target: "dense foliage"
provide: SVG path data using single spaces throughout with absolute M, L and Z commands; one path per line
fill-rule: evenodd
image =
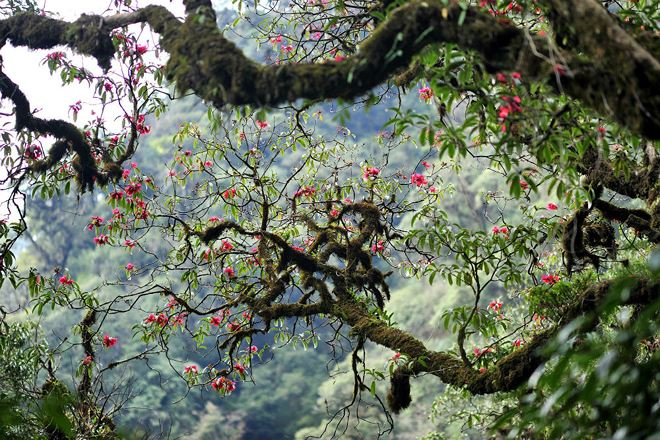
M 588 0 L 498 2 L 396 1 L 234 3 L 232 10 L 215 11 L 208 0 L 183 0 L 186 16 L 181 20 L 166 8 L 116 0 L 105 13 L 67 22 L 25 0 L 0 5 L 0 42 L 44 51 L 42 66 L 68 86 L 85 84 L 88 93 L 68 105 L 68 119 L 42 119 L 31 104 L 19 85 L 0 68 L 3 202 L 8 218 L 0 224 L 2 302 L 0 306 L 0 436 L 8 438 L 157 438 L 185 435 L 195 438 L 373 438 L 377 437 L 646 438 L 660 432 L 658 293 L 660 224 L 658 194 L 660 115 L 657 4 L 643 0 L 613 4 Z M 98 61 L 93 69 L 82 55 Z

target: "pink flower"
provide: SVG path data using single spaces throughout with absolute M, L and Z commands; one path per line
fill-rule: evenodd
M 234 369 L 238 371 L 241 375 L 245 374 L 246 370 L 244 366 L 243 367 L 240 363 L 236 363 L 234 366 Z
M 232 250 L 233 249 L 233 245 L 227 240 L 222 240 L 221 243 L 221 251 L 223 252 L 227 252 Z
M 208 168 L 211 167 L 212 167 L 213 163 L 210 161 L 206 161 L 205 163 L 204 161 L 204 166 Z
M 421 164 L 425 169 L 428 169 L 432 166 L 426 161 L 422 161 Z
M 268 127 L 269 126 L 268 122 L 264 121 L 256 120 L 256 123 L 259 129 L 264 129 Z
M 502 226 L 501 228 L 500 226 L 499 232 L 506 235 L 509 231 L 507 227 L 506 226 Z
M 522 190 L 527 190 L 529 188 L 529 184 L 524 180 L 520 180 L 519 183 L 520 186 Z
M 254 345 L 250 346 L 249 349 L 250 353 L 256 353 L 258 351 L 258 347 Z
M 104 86 L 105 91 L 110 91 L 114 88 L 113 87 L 112 83 L 108 82 L 106 82 L 105 81 Z
M 516 347 L 519 347 L 525 343 L 522 340 L 522 339 L 519 338 L 512 342 L 512 344 Z
M 433 97 L 433 91 L 427 86 L 420 88 L 418 91 L 420 99 L 421 99 L 427 102 Z
M 237 193 L 237 192 L 235 188 L 231 188 L 226 190 L 223 192 L 223 197 L 226 199 L 231 199 L 235 197 Z
M 233 268 L 231 267 L 227 267 L 223 269 L 223 271 L 229 278 L 233 278 L 235 276 L 235 272 Z
M 494 300 L 489 303 L 488 308 L 492 310 L 497 313 L 499 313 L 503 305 L 503 303 L 499 300 Z
M 221 324 L 222 320 L 222 318 L 218 316 L 212 316 L 209 321 L 211 325 L 215 326 L 219 326 Z
M 157 317 L 156 319 L 156 323 L 162 327 L 164 327 L 168 324 L 169 320 L 168 318 L 164 313 L 160 313 Z
M 91 231 L 94 227 L 97 227 L 103 225 L 104 221 L 103 217 L 96 216 L 92 216 L 90 219 L 90 223 L 88 224 L 87 229 Z
M 363 174 L 363 178 L 365 181 L 374 179 L 380 174 L 380 170 L 378 168 L 374 167 L 367 166 Z
M 499 234 L 500 231 L 498 226 L 494 226 L 492 229 L 492 233 L 495 234 Z
M 337 62 L 341 62 L 345 60 L 346 58 L 345 56 L 337 54 L 337 55 L 334 56 L 334 61 Z
M 146 53 L 148 49 L 149 48 L 145 45 L 142 45 L 136 44 L 135 49 L 135 53 L 139 54 L 137 55 L 142 55 Z
M 391 358 L 391 360 L 395 362 L 401 358 L 401 354 L 400 352 L 396 352 Z
M 521 78 L 521 74 L 518 72 L 512 72 L 510 75 L 512 79 L 516 80 L 520 80 Z
M 198 374 L 198 367 L 195 365 L 189 365 L 184 367 L 184 374 Z
M 93 238 L 94 243 L 98 245 L 99 246 L 101 246 L 109 243 L 109 238 L 108 236 L 104 234 L 101 234 Z
M 496 76 L 497 81 L 501 83 L 505 83 L 507 82 L 507 78 L 505 74 L 503 73 L 497 73 Z
M 210 222 L 208 223 L 216 223 L 220 221 L 219 217 L 215 216 L 211 216 L 208 221 Z
M 282 35 L 278 35 L 276 36 L 271 38 L 270 41 L 273 44 L 277 44 L 282 42 L 283 40 L 283 39 Z
M 144 322 L 147 324 L 151 324 L 155 322 L 156 322 L 157 318 L 156 317 L 152 312 L 151 314 L 149 314 L 147 318 L 144 319 Z
M 337 217 L 339 215 L 340 211 L 337 211 L 339 210 L 333 208 L 330 212 L 331 213 L 329 213 L 331 217 Z
M 124 194 L 123 191 L 116 191 L 110 193 L 109 196 L 111 200 L 120 200 L 122 199 Z
M 168 171 L 168 177 L 176 177 L 177 175 L 176 171 L 172 169 L 171 169 L 169 170 Z
M 175 307 L 179 304 L 177 300 L 174 296 L 170 296 L 167 305 L 167 307 L 171 309 Z
M 85 357 L 81 362 L 82 365 L 86 366 L 90 365 L 93 361 L 93 356 L 89 355 Z
M 128 169 L 124 169 L 122 172 L 122 178 L 123 180 L 127 180 L 129 178 L 130 174 L 131 171 Z
M 126 239 L 123 244 L 130 249 L 132 249 L 135 247 L 136 243 L 135 241 L 128 239 Z
M 382 253 L 385 249 L 384 245 L 382 240 L 379 240 L 377 243 L 372 245 L 371 250 L 373 254 L 375 254 Z
M 125 267 L 126 271 L 130 272 L 134 270 L 135 269 L 135 265 L 132 263 L 127 263 Z
M 560 280 L 560 276 L 550 274 L 546 274 L 541 277 L 541 281 L 546 284 L 550 285 L 554 285 L 556 283 Z
M 557 210 L 559 206 L 552 202 L 551 202 L 547 204 L 546 207 L 549 210 Z
M 425 177 L 421 174 L 413 173 L 411 176 L 410 181 L 411 183 L 416 185 L 418 187 L 428 184 L 428 182 Z
M 227 324 L 227 329 L 231 332 L 235 332 L 239 330 L 240 330 L 241 326 L 240 323 L 236 322 L 231 322 Z
M 110 348 L 114 346 L 117 343 L 118 339 L 114 337 L 110 337 L 109 335 L 105 334 L 103 338 L 103 344 L 105 348 Z

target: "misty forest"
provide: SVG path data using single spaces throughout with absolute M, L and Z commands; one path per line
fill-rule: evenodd
M 656 0 L 148 0 L 103 0 L 93 13 L 77 11 L 74 1 L 1 0 L 0 5 L 0 439 L 244 439 L 660 439 L 660 8 Z

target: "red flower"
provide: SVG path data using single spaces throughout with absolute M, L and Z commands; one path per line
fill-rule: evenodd
M 155 322 L 156 322 L 157 319 L 155 315 L 152 313 L 153 314 L 149 314 L 149 316 L 143 321 L 147 324 L 151 324 Z
M 195 365 L 189 365 L 184 367 L 184 374 L 198 374 L 198 367 Z
M 527 190 L 529 188 L 529 184 L 525 181 L 520 179 L 519 184 L 522 190 Z
M 559 206 L 552 202 L 551 202 L 546 205 L 546 206 L 548 210 L 557 210 Z
M 237 192 L 235 188 L 231 188 L 226 190 L 223 192 L 223 197 L 226 199 L 230 199 L 236 196 Z
M 382 253 L 385 249 L 384 245 L 382 240 L 379 240 L 376 244 L 372 245 L 371 250 L 373 254 L 375 254 Z
M 522 339 L 519 338 L 512 342 L 512 344 L 516 347 L 519 347 L 525 343 L 522 340 Z
M 114 337 L 110 337 L 109 335 L 105 334 L 103 338 L 103 344 L 105 348 L 110 348 L 116 344 L 118 340 L 118 339 Z
M 500 231 L 498 226 L 494 226 L 492 229 L 492 233 L 495 234 L 499 234 Z
M 433 91 L 427 86 L 420 88 L 418 91 L 420 99 L 421 99 L 427 102 L 432 99 L 433 95 Z
M 235 272 L 233 268 L 231 267 L 227 267 L 223 269 L 223 271 L 229 278 L 233 278 L 235 276 Z
M 135 247 L 136 243 L 135 241 L 128 239 L 126 239 L 123 244 L 127 247 L 131 249 L 132 249 Z
M 81 362 L 82 365 L 86 366 L 90 365 L 93 361 L 93 356 L 89 355 L 85 357 Z
M 363 178 L 366 182 L 368 180 L 372 180 L 375 178 L 380 174 L 380 170 L 378 168 L 374 167 L 367 166 L 363 174 Z
M 221 324 L 222 320 L 222 318 L 218 316 L 212 316 L 209 321 L 211 325 L 215 326 L 219 326 Z
M 240 363 L 236 363 L 234 366 L 234 370 L 235 368 L 241 375 L 244 374 L 245 374 L 246 370 Z
M 560 280 L 559 276 L 550 274 L 549 274 L 541 276 L 541 280 L 542 282 L 549 285 L 552 285 L 556 283 Z
M 249 347 L 249 351 L 252 353 L 256 353 L 258 351 L 258 347 L 254 345 L 253 345 Z
M 497 313 L 499 313 L 503 305 L 503 303 L 499 300 L 494 300 L 490 302 L 488 308 L 496 312 Z
M 257 125 L 259 129 L 264 129 L 268 127 L 269 126 L 268 122 L 264 121 L 256 120 L 256 125 Z
M 410 181 L 411 183 L 416 185 L 418 187 L 429 184 L 425 177 L 421 174 L 413 173 L 411 176 Z
M 221 246 L 220 250 L 223 252 L 227 252 L 232 250 L 233 249 L 233 245 L 227 240 L 222 240 L 221 242 Z
M 108 236 L 104 234 L 101 234 L 93 238 L 94 243 L 100 246 L 104 245 L 109 243 L 109 238 Z
M 241 326 L 238 322 L 231 322 L 227 324 L 227 329 L 231 332 L 236 332 L 236 331 L 240 330 Z
M 133 263 L 127 263 L 125 267 L 126 270 L 130 272 L 131 271 L 133 271 L 135 267 Z

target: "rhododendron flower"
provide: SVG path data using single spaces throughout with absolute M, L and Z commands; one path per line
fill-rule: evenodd
M 433 97 L 433 91 L 427 86 L 420 88 L 418 91 L 420 99 L 421 99 L 427 102 Z
M 223 192 L 223 197 L 226 199 L 230 199 L 235 197 L 237 193 L 236 189 L 235 188 L 231 188 L 226 190 Z
M 235 369 L 241 374 L 245 374 L 246 370 L 244 366 L 243 367 L 240 363 L 236 363 L 234 366 L 234 370 Z
M 259 129 L 264 129 L 268 127 L 269 126 L 268 122 L 264 121 L 256 120 L 256 125 L 257 125 Z
M 94 243 L 98 245 L 99 246 L 101 246 L 109 243 L 109 238 L 108 236 L 104 234 L 101 234 L 93 238 Z
M 346 58 L 346 56 L 338 54 L 334 56 L 334 61 L 337 62 L 341 62 L 345 60 Z
M 172 317 L 171 321 L 171 325 L 175 328 L 178 324 L 179 325 L 183 326 L 185 323 L 185 317 L 186 319 L 188 313 L 184 312 L 179 314 Z
M 509 231 L 507 227 L 506 226 L 502 226 L 501 228 L 500 226 L 499 232 L 503 234 L 507 235 Z
M 522 190 L 527 190 L 529 188 L 529 184 L 524 180 L 520 180 L 519 183 L 520 186 Z
M 223 252 L 227 252 L 232 250 L 233 249 L 233 245 L 227 240 L 222 240 L 221 243 L 221 249 L 219 249 Z
M 192 155 L 192 151 L 190 150 L 186 150 L 185 149 L 184 154 L 186 157 L 190 157 Z
M 382 253 L 385 249 L 384 245 L 382 240 L 379 240 L 377 243 L 373 244 L 371 248 L 371 252 L 375 254 L 380 253 Z
M 168 318 L 164 313 L 160 313 L 157 317 L 156 319 L 156 323 L 162 327 L 164 327 L 168 324 L 169 320 Z
M 189 365 L 184 367 L 184 374 L 198 374 L 198 367 L 195 365 Z
M 178 303 L 177 299 L 173 296 L 169 296 L 169 298 L 168 302 L 166 306 L 171 309 L 177 306 L 178 304 Z
M 205 161 L 204 163 L 204 167 L 208 167 L 206 168 L 212 167 L 213 163 L 210 161 Z
M 57 51 L 49 53 L 46 56 L 46 60 L 51 60 L 58 61 L 62 60 L 65 56 L 65 53 L 61 51 Z
M 396 352 L 391 358 L 391 360 L 396 362 L 398 360 L 401 358 L 401 354 L 400 352 Z
M 515 347 L 519 347 L 524 344 L 523 343 L 522 339 L 519 338 L 512 342 L 512 343 Z
M 541 277 L 541 281 L 546 284 L 551 285 L 555 284 L 556 283 L 560 280 L 559 276 L 550 274 L 546 274 Z
M 88 224 L 87 229 L 91 231 L 92 230 L 96 227 L 101 226 L 103 225 L 104 221 L 103 217 L 96 216 L 92 216 L 90 219 L 90 223 Z
M 231 267 L 227 267 L 223 269 L 223 271 L 229 278 L 233 278 L 235 276 L 235 272 L 233 268 Z
M 136 243 L 135 241 L 128 239 L 126 239 L 123 244 L 127 247 L 131 249 L 132 249 L 135 247 Z
M 123 180 L 127 180 L 129 177 L 131 172 L 132 171 L 128 169 L 124 169 L 122 172 L 122 178 Z
M 145 54 L 148 50 L 148 46 L 144 45 L 136 44 L 135 49 L 134 49 L 136 54 L 141 55 Z
M 432 187 L 429 187 L 428 191 L 433 194 L 437 193 L 438 190 L 437 189 L 435 186 L 430 186 Z
M 310 186 L 306 186 L 302 188 L 301 188 L 294 193 L 294 198 L 303 195 L 307 197 L 313 197 L 316 191 L 316 188 Z
M 378 168 L 374 167 L 367 166 L 363 174 L 363 178 L 366 182 L 368 180 L 372 180 L 375 178 L 380 174 L 380 170 Z
M 418 187 L 428 184 L 428 182 L 425 177 L 421 174 L 413 173 L 411 176 L 410 181 L 411 183 L 416 185 Z
M 110 91 L 114 88 L 113 87 L 112 83 L 106 82 L 105 81 L 104 86 L 105 91 Z
M 499 313 L 503 305 L 503 303 L 499 300 L 494 300 L 489 303 L 488 308 L 496 312 L 497 313 Z
M 507 82 L 507 78 L 505 74 L 503 73 L 497 73 L 496 76 L 497 81 L 501 83 L 505 83 Z
M 211 216 L 208 221 L 210 222 L 208 223 L 216 223 L 220 221 L 219 217 L 215 216 Z
M 144 319 L 144 322 L 147 324 L 151 324 L 155 322 L 156 322 L 157 318 L 156 317 L 152 312 L 151 314 L 149 314 L 147 318 Z
M 133 182 L 128 185 L 125 189 L 126 194 L 130 197 L 131 196 L 140 192 L 142 188 L 142 187 L 141 183 L 135 182 Z
M 114 346 L 117 343 L 118 339 L 114 337 L 111 337 L 107 334 L 105 334 L 103 338 L 103 344 L 105 348 L 110 348 Z
M 240 330 L 241 327 L 240 323 L 236 322 L 231 322 L 227 324 L 227 328 L 230 332 L 234 332 Z
M 175 170 L 171 169 L 169 169 L 168 172 L 168 177 L 175 177 L 177 176 L 177 172 Z
M 273 36 L 270 40 L 270 42 L 273 44 L 277 44 L 282 42 L 283 40 L 282 34 L 274 37 Z
M 546 207 L 549 210 L 557 210 L 559 206 L 552 202 L 551 202 L 547 204 Z
M 82 365 L 86 366 L 90 365 L 93 361 L 94 359 L 92 355 L 89 355 L 85 357 L 81 362 Z
M 516 80 L 520 80 L 521 78 L 521 73 L 519 72 L 512 72 L 510 75 L 512 79 Z
M 212 316 L 209 321 L 211 325 L 215 326 L 219 326 L 221 324 L 222 320 L 222 318 L 218 316 Z
M 62 275 L 59 279 L 60 284 L 65 285 L 72 285 L 74 284 L 74 280 L 72 279 L 67 275 L 63 276 Z
M 492 229 L 492 233 L 495 234 L 499 234 L 500 230 L 498 226 L 494 226 Z
M 482 374 L 483 374 L 487 372 L 487 368 L 485 367 L 480 367 L 479 369 L 479 373 Z
M 339 210 L 333 208 L 330 212 L 331 213 L 329 213 L 331 217 L 337 217 L 339 215 L 340 211 L 337 211 Z
M 123 191 L 116 191 L 110 193 L 109 196 L 111 200 L 120 200 L 122 199 L 124 194 Z
M 421 164 L 425 169 L 428 169 L 432 166 L 426 161 L 422 161 Z
M 127 263 L 125 267 L 126 270 L 129 271 L 129 272 L 134 270 L 135 269 L 135 265 L 132 263 Z

